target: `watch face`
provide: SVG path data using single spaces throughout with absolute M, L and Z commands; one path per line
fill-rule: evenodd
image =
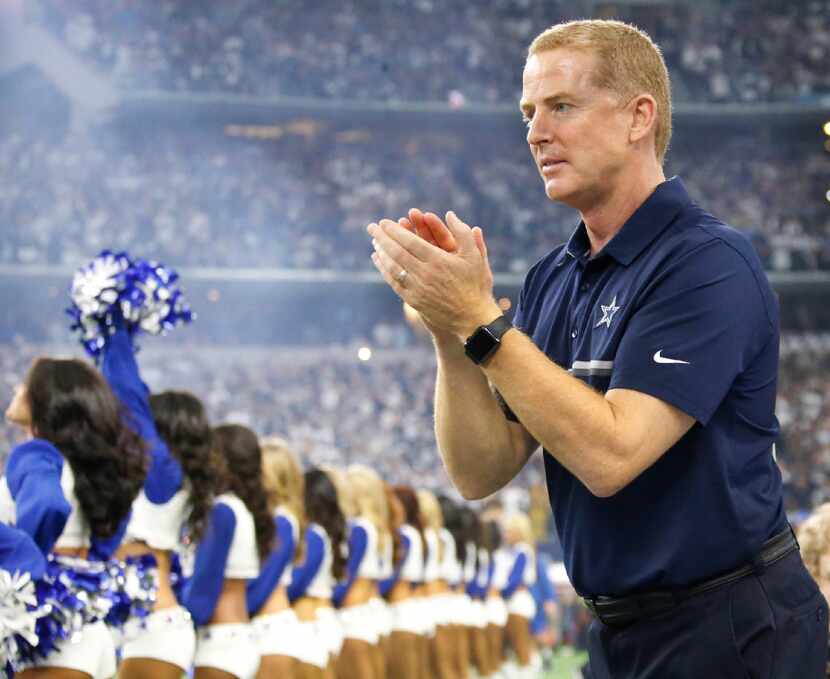
M 487 327 L 482 327 L 469 338 L 465 347 L 467 354 L 477 362 L 483 361 L 495 347 L 499 344 L 499 340 L 492 335 Z

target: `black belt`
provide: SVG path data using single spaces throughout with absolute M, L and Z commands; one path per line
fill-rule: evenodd
M 790 526 L 786 530 L 776 535 L 765 542 L 759 554 L 751 564 L 684 589 L 654 591 L 619 597 L 600 596 L 582 599 L 586 605 L 603 624 L 614 627 L 623 627 L 641 619 L 655 616 L 671 610 L 688 598 L 711 591 L 744 578 L 776 562 L 800 547 Z

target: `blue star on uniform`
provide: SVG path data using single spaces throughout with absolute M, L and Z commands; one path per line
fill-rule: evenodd
M 621 307 L 616 305 L 616 295 L 614 297 L 609 305 L 600 305 L 602 310 L 603 315 L 601 319 L 595 327 L 599 327 L 605 325 L 610 329 L 611 322 L 615 314 Z

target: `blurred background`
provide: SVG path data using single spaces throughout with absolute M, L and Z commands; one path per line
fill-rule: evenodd
M 64 313 L 71 274 L 105 247 L 158 260 L 177 269 L 198 321 L 165 339 L 144 338 L 140 361 L 151 388 L 189 388 L 206 400 L 215 421 L 232 420 L 288 437 L 306 463 L 368 462 L 386 478 L 447 490 L 449 482 L 437 458 L 432 427 L 434 364 L 428 341 L 405 322 L 400 303 L 371 267 L 365 224 L 383 217 L 398 218 L 412 205 L 441 214 L 450 209 L 486 231 L 499 296 L 514 302 L 525 272 L 540 256 L 567 238 L 579 220 L 575 212 L 547 201 L 526 147 L 518 102 L 526 45 L 544 27 L 570 17 L 620 18 L 644 28 L 662 47 L 673 82 L 675 129 L 666 175 L 680 174 L 700 204 L 751 236 L 781 301 L 783 331 L 778 413 L 783 428 L 777 456 L 786 480 L 786 507 L 794 523 L 830 495 L 830 4 L 827 0 L 634 0 L 628 1 L 438 0 L 225 0 L 210 3 L 171 0 L 0 0 L 0 393 L 6 402 L 38 353 L 81 354 Z M 557 557 L 538 458 L 496 502 L 532 510 L 541 543 Z M 1 425 L 2 455 L 17 435 Z

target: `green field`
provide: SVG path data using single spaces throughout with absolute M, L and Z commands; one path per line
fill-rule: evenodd
M 570 649 L 564 649 L 557 652 L 554 657 L 554 662 L 553 669 L 544 675 L 544 679 L 576 679 L 581 678 L 580 668 L 584 665 L 587 660 L 587 653 L 583 652 L 576 652 Z

